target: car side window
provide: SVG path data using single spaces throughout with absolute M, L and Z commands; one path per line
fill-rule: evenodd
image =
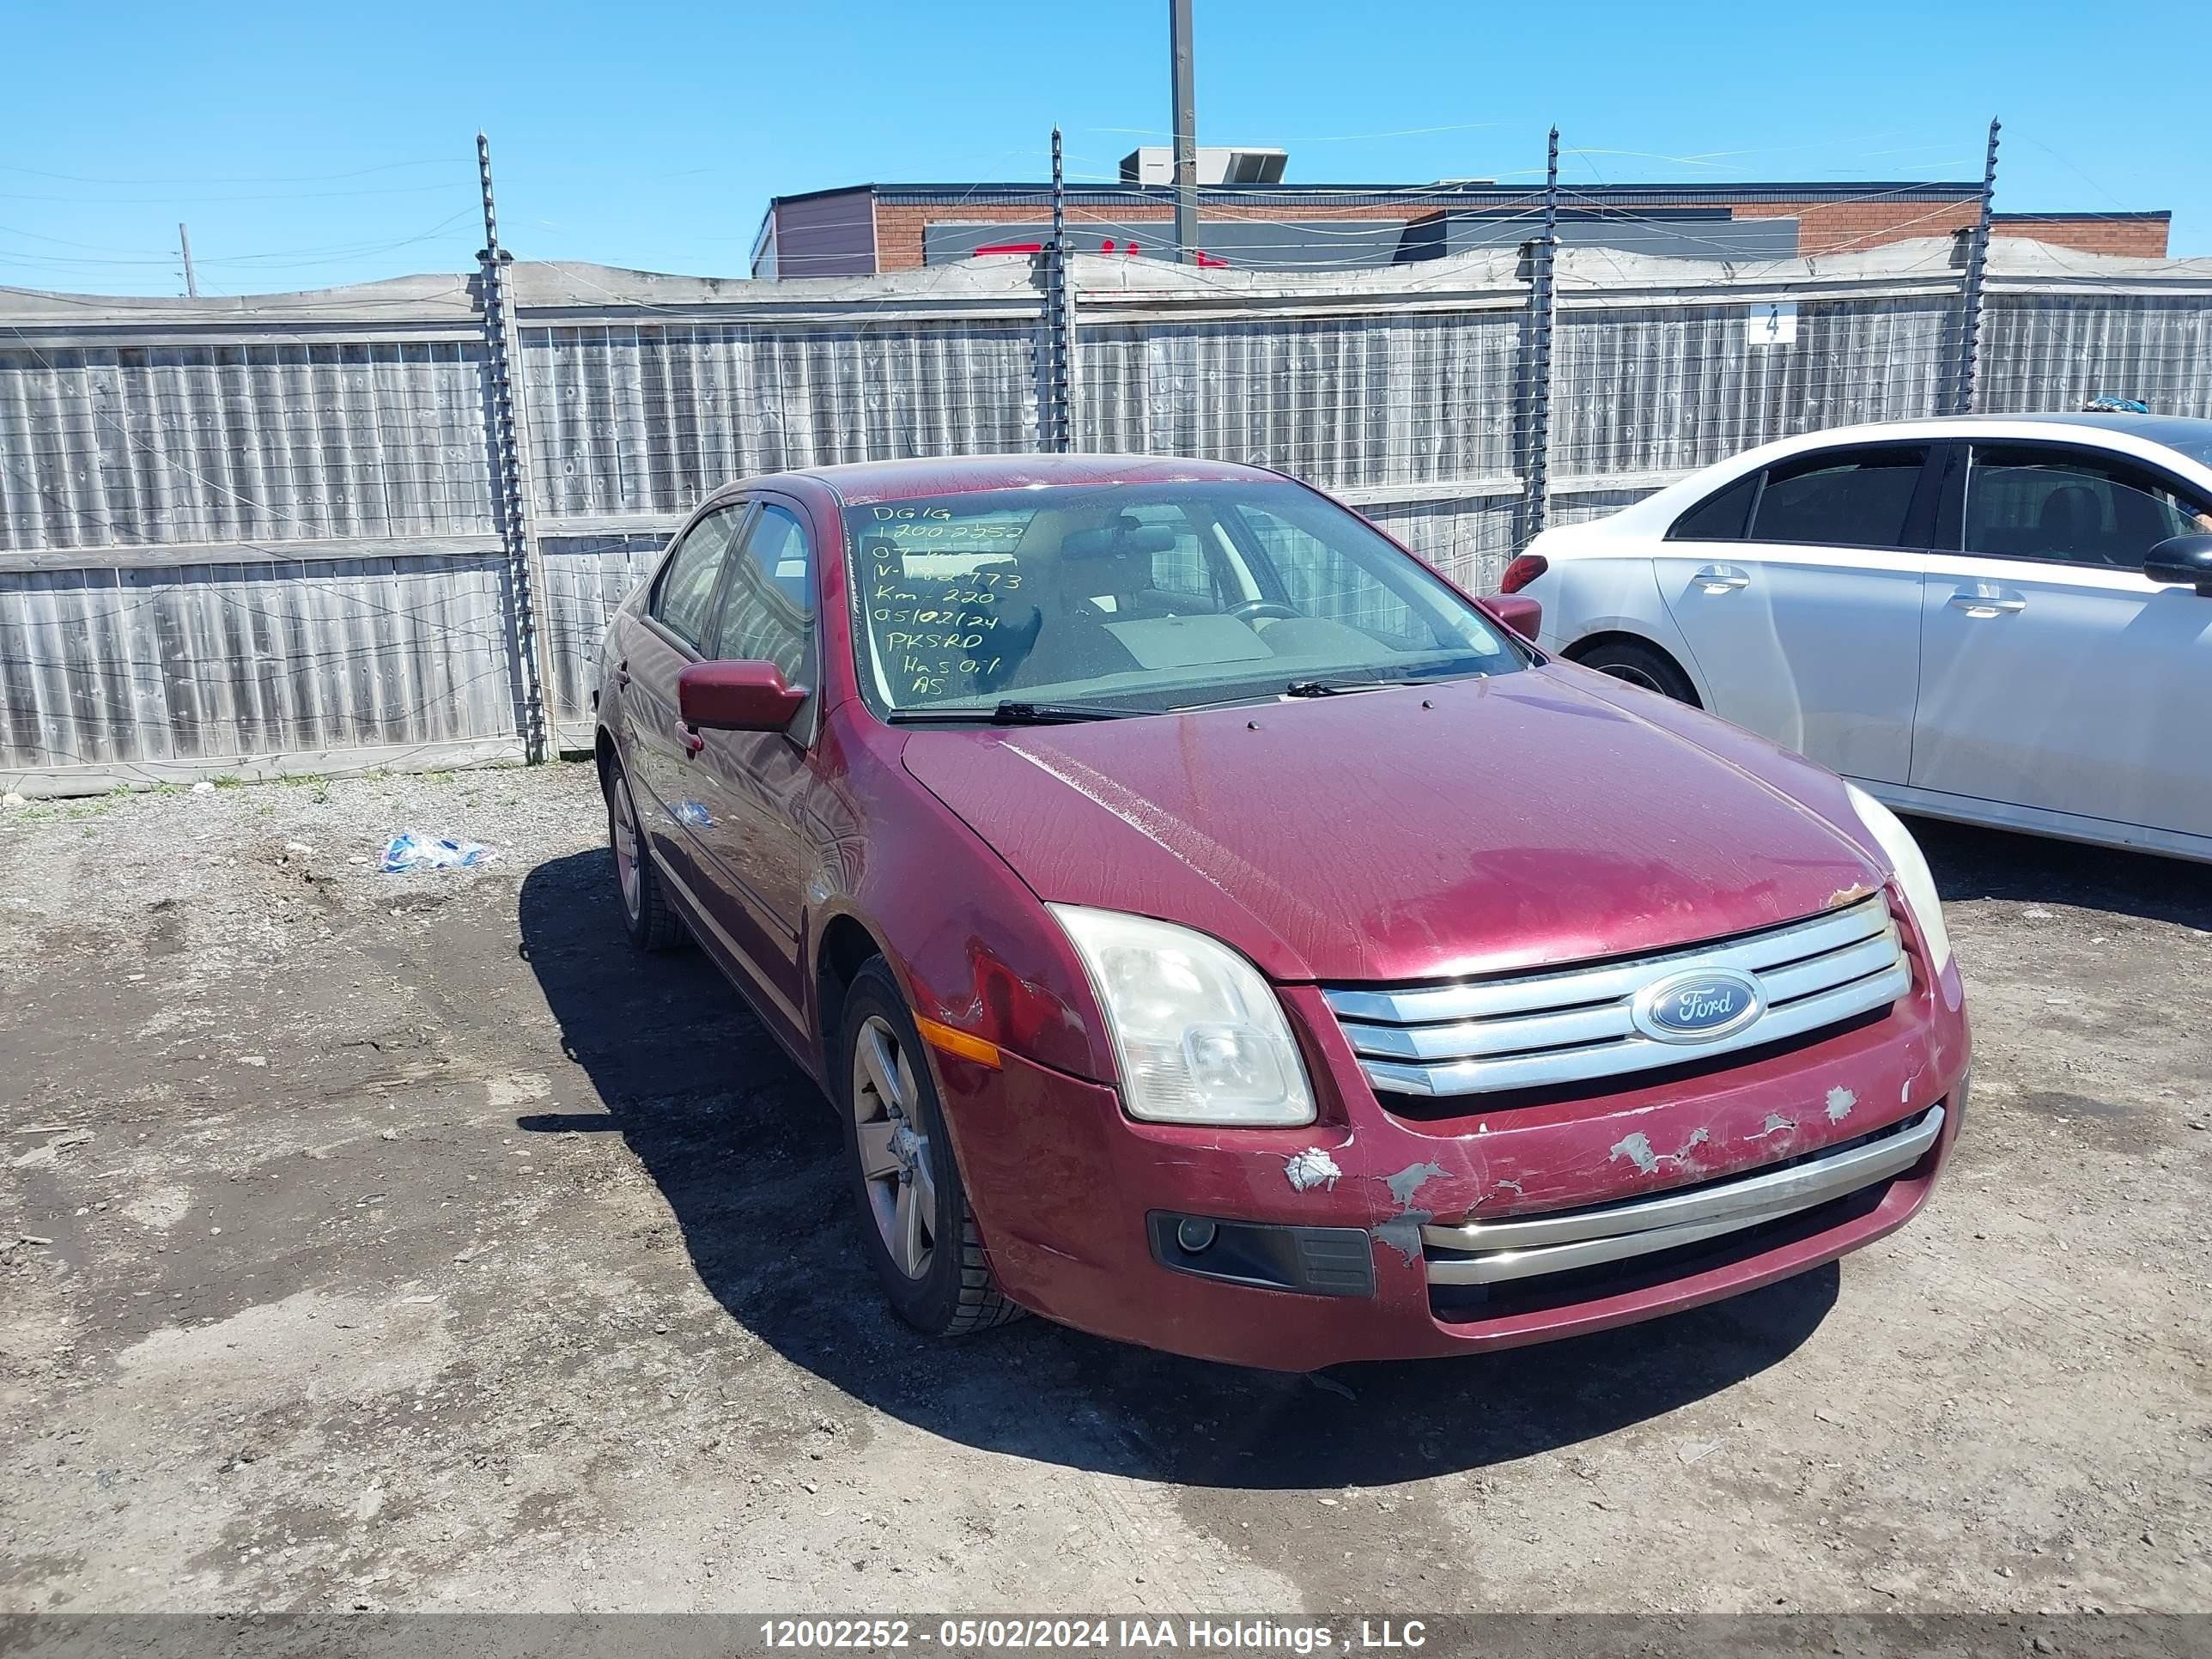
M 1741 540 L 1747 532 L 1751 513 L 1764 473 L 1755 471 L 1720 490 L 1680 516 L 1668 530 L 1668 540 Z
M 689 528 L 664 566 L 647 604 L 648 614 L 664 628 L 703 655 L 710 655 L 713 599 L 733 535 L 742 522 L 746 505 L 738 503 L 708 513 Z
M 1963 552 L 2138 570 L 2152 545 L 2168 538 L 2197 531 L 2202 504 L 2185 500 L 2156 477 L 2121 461 L 2086 452 L 2032 445 L 1972 445 L 1963 510 Z
M 1907 520 L 1928 453 L 1925 446 L 1895 446 L 1866 449 L 1824 451 L 1769 467 L 1754 509 L 1751 538 L 1753 541 L 1892 549 L 1902 544 Z
M 715 636 L 714 654 L 721 659 L 774 662 L 792 685 L 811 684 L 814 668 L 814 563 L 807 537 L 798 518 L 786 507 L 764 502 L 740 550 L 734 555 Z

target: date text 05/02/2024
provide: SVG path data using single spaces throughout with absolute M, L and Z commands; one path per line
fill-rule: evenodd
M 1427 1644 L 1424 1621 L 1363 1619 L 1340 1635 L 1325 1625 L 1279 1623 L 1262 1619 L 1015 1618 L 790 1618 L 763 1620 L 759 1630 L 768 1648 L 800 1650 L 875 1650 L 921 1647 L 975 1651 L 1075 1650 L 1173 1651 L 1314 1654 L 1421 1649 Z

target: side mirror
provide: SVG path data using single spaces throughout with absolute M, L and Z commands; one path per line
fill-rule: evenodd
M 2212 533 L 2189 533 L 2171 538 L 2154 545 L 2145 560 L 2144 574 L 2155 582 L 2192 585 L 2199 593 L 2212 597 Z
M 1483 601 L 1497 619 L 1510 629 L 1533 642 L 1538 639 L 1542 615 L 1541 602 L 1535 599 L 1517 594 L 1491 596 Z
M 684 723 L 697 730 L 778 732 L 785 728 L 805 702 L 808 689 L 789 686 L 778 665 L 767 661 L 710 661 L 694 664 L 680 672 L 678 685 L 679 714 Z

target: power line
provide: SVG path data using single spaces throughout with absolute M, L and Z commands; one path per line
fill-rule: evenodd
M 116 178 L 47 171 L 0 162 L 0 171 L 65 182 L 131 186 L 145 186 L 178 184 L 194 185 L 220 185 L 336 182 L 407 168 L 453 166 L 451 158 L 425 158 L 377 164 L 363 168 L 331 173 L 254 177 L 227 177 L 192 176 L 159 178 Z
M 443 182 L 432 185 L 396 186 L 359 190 L 204 196 L 170 195 L 131 198 L 104 198 L 91 204 L 101 206 L 133 205 L 216 204 L 244 202 L 352 199 L 370 197 L 434 193 L 465 188 L 457 182 Z M 66 195 L 0 191 L 0 199 L 87 204 L 82 194 Z

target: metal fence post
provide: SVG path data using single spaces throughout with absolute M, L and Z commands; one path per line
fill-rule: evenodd
M 1519 461 L 1524 486 L 1516 552 L 1544 529 L 1547 510 L 1553 338 L 1555 313 L 1553 270 L 1557 241 L 1559 132 L 1555 126 L 1550 130 L 1541 234 L 1530 245 L 1530 292 L 1524 337 Z
M 1046 453 L 1066 453 L 1073 448 L 1072 373 L 1073 349 L 1073 298 L 1069 281 L 1061 130 L 1055 125 L 1051 140 L 1051 238 L 1045 254 L 1046 289 L 1044 406 L 1041 410 L 1041 447 Z
M 1979 200 L 1978 220 L 1970 244 L 1963 289 L 1960 338 L 1949 412 L 1966 415 L 1975 411 L 1978 388 L 1978 359 L 1986 267 L 1990 234 L 1994 189 L 2001 123 L 1993 118 L 1989 126 L 1984 173 Z
M 508 562 L 514 601 L 514 641 L 519 657 L 517 678 L 521 689 L 525 760 L 533 765 L 547 760 L 550 750 L 545 685 L 536 606 L 540 591 L 528 519 L 522 458 L 519 441 L 510 342 L 512 324 L 505 270 L 512 257 L 499 247 L 488 137 L 480 131 L 477 139 L 485 239 L 478 255 L 482 273 L 482 299 L 492 416 L 493 495 L 502 544 Z

